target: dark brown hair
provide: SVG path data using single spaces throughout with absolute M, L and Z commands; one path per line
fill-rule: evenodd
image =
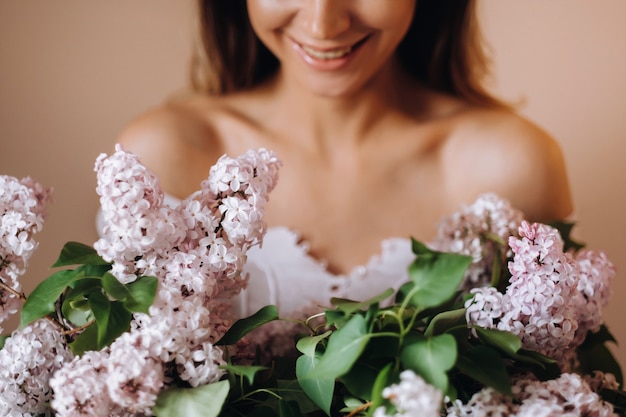
M 482 84 L 488 72 L 488 62 L 477 20 L 475 0 L 417 0 L 415 15 L 406 36 L 398 47 L 398 57 L 409 73 L 431 88 L 460 97 L 479 105 L 502 105 L 500 101 L 489 94 Z M 225 94 L 255 85 L 274 72 L 280 63 L 255 35 L 249 21 L 245 0 L 198 0 L 194 47 L 190 70 L 191 87 L 194 91 L 210 94 Z

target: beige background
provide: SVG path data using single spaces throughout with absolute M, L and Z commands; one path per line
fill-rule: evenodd
M 32 176 L 55 189 L 56 198 L 40 238 L 41 245 L 23 282 L 27 292 L 46 276 L 63 243 L 71 239 L 91 244 L 95 241 L 94 218 L 97 206 L 93 163 L 100 152 L 111 152 L 117 133 L 131 117 L 163 100 L 171 92 L 184 85 L 189 44 L 190 0 L 87 1 L 83 0 L 0 0 L 0 175 Z M 573 190 L 580 235 L 593 248 L 604 248 L 621 271 L 614 286 L 614 295 L 607 313 L 608 324 L 622 345 L 617 351 L 620 362 L 626 364 L 626 306 L 622 300 L 626 292 L 626 247 L 621 243 L 626 235 L 626 187 L 626 55 L 626 0 L 524 0 L 481 0 L 480 9 L 486 35 L 493 48 L 495 73 L 493 87 L 507 99 L 526 99 L 521 111 L 557 137 L 564 150 Z

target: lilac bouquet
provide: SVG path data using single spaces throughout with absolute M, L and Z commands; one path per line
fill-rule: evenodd
M 92 246 L 67 242 L 54 266 L 64 268 L 43 281 L 27 298 L 18 281 L 36 244 L 32 236 L 41 229 L 50 191 L 30 179 L 0 178 L 0 317 L 2 321 L 22 308 L 20 328 L 4 341 L 0 354 L 0 416 L 273 416 L 336 415 L 359 416 L 623 416 L 626 404 L 621 371 L 605 345 L 614 340 L 602 320 L 602 309 L 608 302 L 615 268 L 602 252 L 585 249 L 569 237 L 571 225 L 529 223 L 509 203 L 492 194 L 482 195 L 474 204 L 441 221 L 438 238 L 428 246 L 413 239 L 414 262 L 409 266 L 409 281 L 396 291 L 391 289 L 368 300 L 332 299 L 332 307 L 302 323 L 307 331 L 292 341 L 300 355 L 261 362 L 250 348 L 247 333 L 279 318 L 275 306 L 266 306 L 250 317 L 237 319 L 231 315 L 231 303 L 250 278 L 241 274 L 248 249 L 264 239 L 263 208 L 276 182 L 280 163 L 273 153 L 260 148 L 235 158 L 221 157 L 199 190 L 176 207 L 166 205 L 156 177 L 135 156 L 117 148 L 114 154 L 97 158 L 96 167 L 103 222 L 102 237 Z M 393 295 L 392 305 L 380 303 Z
M 340 299 L 332 300 L 335 307 L 326 311 L 326 331 L 299 339 L 297 346 L 302 355 L 297 361 L 296 374 L 301 387 L 319 408 L 332 416 L 338 397 L 343 399 L 343 412 L 348 415 L 399 416 L 623 416 L 625 401 L 621 371 L 604 343 L 615 341 L 603 324 L 602 308 L 607 305 L 615 269 L 603 252 L 584 249 L 569 237 L 570 224 L 549 225 L 524 221 L 523 214 L 495 195 L 486 193 L 470 206 L 441 221 L 437 239 L 429 246 L 414 240 L 413 248 L 416 258 L 409 268 L 410 280 L 397 291 L 394 305 L 382 308 L 379 303 L 389 292 L 364 302 Z
M 60 271 L 43 282 L 27 299 L 21 295 L 17 278 L 34 246 L 30 236 L 41 228 L 43 207 L 48 195 L 30 180 L 19 182 L 3 178 L 0 188 L 2 223 L 1 289 L 5 311 L 16 312 L 18 298 L 26 300 L 22 313 L 22 328 L 13 333 L 0 352 L 3 374 L 0 380 L 0 415 L 51 415 L 64 416 L 132 416 L 152 415 L 159 394 L 175 386 L 196 387 L 219 381 L 225 373 L 226 350 L 215 345 L 232 323 L 229 300 L 246 285 L 247 278 L 240 274 L 247 249 L 261 241 L 264 233 L 263 208 L 276 181 L 279 162 L 272 153 L 264 150 L 251 151 L 235 159 L 224 156 L 215 165 L 199 191 L 174 208 L 163 205 L 164 195 L 154 175 L 143 166 L 136 157 L 117 148 L 112 156 L 100 155 L 95 165 L 104 223 L 103 237 L 94 244 L 94 248 L 71 242 L 65 246 L 55 266 L 80 265 L 77 269 Z

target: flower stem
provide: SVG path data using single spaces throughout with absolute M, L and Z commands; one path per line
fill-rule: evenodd
M 9 292 L 14 295 L 22 301 L 26 301 L 26 296 L 22 293 L 17 292 L 16 290 L 9 286 L 4 283 L 5 282 L 0 281 L 0 288 L 1 288 Z
M 66 335 L 72 335 L 72 334 L 80 332 L 84 330 L 90 326 L 95 323 L 95 320 L 92 320 L 87 323 L 81 326 L 67 330 L 66 330 L 61 334 Z
M 357 407 L 348 414 L 347 413 L 346 417 L 353 417 L 355 416 L 362 411 L 363 411 L 370 407 L 373 403 L 370 401 L 367 402 Z

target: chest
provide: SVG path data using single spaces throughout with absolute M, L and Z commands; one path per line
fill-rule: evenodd
M 327 263 L 327 268 L 334 273 L 344 273 L 366 262 L 381 251 L 381 242 L 390 238 L 405 238 L 414 237 L 423 241 L 431 240 L 435 235 L 438 222 L 447 209 L 445 182 L 437 161 L 425 158 L 418 162 L 412 160 L 397 160 L 392 163 L 370 161 L 359 166 L 325 166 L 309 161 L 293 161 L 293 167 L 288 158 L 281 169 L 278 185 L 270 197 L 266 212 L 266 220 L 270 226 L 285 226 L 298 232 L 310 255 Z

